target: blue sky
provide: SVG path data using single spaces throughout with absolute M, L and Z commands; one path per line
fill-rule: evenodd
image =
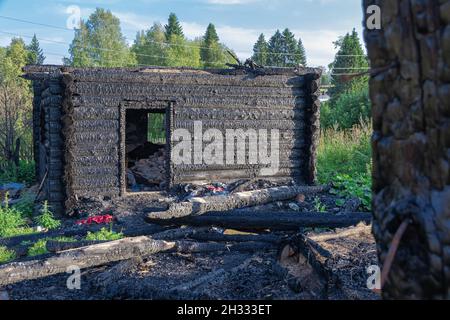
M 252 47 L 260 33 L 264 33 L 268 39 L 276 29 L 290 28 L 297 37 L 301 37 L 306 48 L 309 64 L 314 66 L 327 65 L 333 60 L 335 50 L 332 42 L 342 35 L 356 27 L 361 36 L 362 14 L 361 0 L 136 0 L 132 1 L 114 0 L 49 0 L 45 1 L 17 0 L 0 0 L 0 15 L 59 27 L 60 29 L 7 20 L 0 17 L 0 45 L 4 46 L 8 44 L 13 34 L 22 36 L 27 43 L 30 39 L 26 36 L 37 35 L 46 56 L 46 63 L 60 64 L 63 55 L 67 56 L 67 51 L 73 36 L 73 31 L 65 30 L 67 21 L 70 15 L 66 11 L 69 6 L 74 5 L 81 9 L 81 17 L 85 19 L 98 7 L 107 8 L 120 18 L 123 32 L 130 44 L 135 37 L 136 31 L 147 28 L 155 21 L 165 23 L 170 12 L 175 12 L 181 20 L 186 36 L 192 39 L 203 34 L 208 23 L 212 22 L 216 25 L 221 41 L 236 51 L 240 58 L 246 58 L 251 55 Z

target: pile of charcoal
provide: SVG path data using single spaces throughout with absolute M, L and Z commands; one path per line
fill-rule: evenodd
M 164 189 L 166 182 L 166 172 L 165 161 L 166 157 L 164 148 L 160 148 L 157 152 L 151 155 L 147 158 L 138 160 L 131 168 L 127 169 L 127 183 L 132 192 L 147 191 L 154 191 Z

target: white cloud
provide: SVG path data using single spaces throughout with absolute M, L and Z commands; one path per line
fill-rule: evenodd
M 125 31 L 128 28 L 133 28 L 135 31 L 149 29 L 155 20 L 151 17 L 138 15 L 138 14 L 127 12 L 122 12 L 112 11 L 113 15 L 114 15 L 120 19 L 121 25 Z

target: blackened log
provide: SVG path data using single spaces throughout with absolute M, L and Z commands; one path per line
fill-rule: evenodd
M 156 233 L 150 236 L 154 239 L 157 240 L 162 240 L 169 241 L 185 239 L 194 237 L 195 235 L 199 235 L 205 233 L 206 233 L 211 229 L 208 227 L 200 228 L 184 227 L 186 228 L 181 228 L 171 229 Z
M 276 243 L 280 243 L 283 237 L 272 234 L 251 234 L 245 235 L 241 234 L 231 235 L 224 234 L 217 232 L 213 231 L 211 232 L 207 232 L 195 233 L 189 236 L 189 238 L 194 240 L 201 241 L 226 242 L 259 242 Z
M 295 231 L 301 228 L 313 227 L 316 228 L 342 228 L 356 225 L 362 222 L 370 223 L 372 219 L 372 213 L 348 213 L 344 214 L 316 213 L 266 212 L 244 211 L 235 210 L 228 212 L 212 212 L 206 215 L 186 217 L 181 219 L 164 219 L 148 218 L 147 221 L 151 223 L 166 225 L 214 226 L 240 230 L 264 230 L 268 229 L 272 230 Z
M 54 253 L 82 247 L 98 244 L 108 242 L 108 241 L 85 240 L 69 242 L 65 242 L 52 240 L 48 240 L 46 243 L 46 248 L 48 252 Z
M 188 238 L 192 238 L 199 234 L 205 233 L 211 228 L 192 228 L 189 227 L 185 228 L 179 228 L 166 230 L 158 233 L 152 234 L 151 238 L 155 240 L 161 240 L 170 241 L 183 239 Z M 54 240 L 48 240 L 46 243 L 46 247 L 48 251 L 53 253 L 86 246 L 102 243 L 109 242 L 109 241 L 86 240 L 67 242 L 58 241 Z
M 68 267 L 72 266 L 76 266 L 82 269 L 106 264 L 112 262 L 124 260 L 168 250 L 174 247 L 175 243 L 158 240 L 154 240 L 148 237 L 142 236 L 143 237 L 127 238 L 118 240 L 65 251 L 58 254 L 42 260 L 33 260 L 22 262 L 14 262 L 0 266 L 0 286 L 6 285 L 26 280 L 41 278 L 52 275 L 66 272 Z
M 209 196 L 201 198 L 192 198 L 190 202 L 175 203 L 170 205 L 169 210 L 162 212 L 151 213 L 147 216 L 151 219 L 169 219 L 180 218 L 195 215 L 199 215 L 213 211 L 223 211 L 266 204 L 271 202 L 288 200 L 293 198 L 300 194 L 314 194 L 326 191 L 330 186 L 285 186 L 237 193 L 227 196 Z
M 277 245 L 273 243 L 263 242 L 248 242 L 234 243 L 226 244 L 228 243 L 206 242 L 207 243 L 188 241 L 177 241 L 174 251 L 181 253 L 190 253 L 188 254 L 197 253 L 222 252 L 258 252 L 271 249 L 278 249 Z

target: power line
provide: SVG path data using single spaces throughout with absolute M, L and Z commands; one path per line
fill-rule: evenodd
M 110 62 L 115 63 L 113 62 L 118 62 L 117 60 L 113 60 L 109 59 L 95 57 L 91 57 L 89 58 L 93 60 L 96 62 Z M 141 64 L 130 63 L 125 65 L 125 66 L 132 67 L 149 67 L 149 65 L 145 65 Z M 45 52 L 45 55 L 56 56 L 63 57 L 61 58 L 66 58 L 66 55 L 61 54 L 59 53 Z
M 117 53 L 117 50 L 110 49 L 106 48 L 102 48 L 89 46 L 74 46 L 76 47 L 84 49 L 91 49 L 103 51 L 113 52 Z M 42 38 L 35 38 L 39 40 L 40 41 L 49 42 L 51 43 L 68 45 L 72 45 L 71 43 L 54 40 Z M 14 33 L 12 33 L 0 30 L 0 33 L 2 33 L 14 36 L 28 38 L 33 38 L 33 36 L 26 35 Z M 135 55 L 139 56 L 155 58 L 166 58 L 166 57 L 154 55 L 141 54 L 135 53 Z
M 102 51 L 113 52 L 117 52 L 116 50 L 105 48 L 101 48 L 89 46 L 74 46 L 77 48 L 98 50 Z M 57 44 L 70 45 L 72 44 L 66 42 L 49 39 L 43 38 L 39 38 L 35 37 L 40 41 L 48 42 Z M 0 33 L 6 34 L 19 37 L 29 38 L 33 38 L 32 36 L 21 34 L 8 32 L 0 30 Z M 163 59 L 164 60 L 168 58 L 166 56 L 152 55 L 134 53 L 136 54 L 134 55 L 155 58 Z M 117 61 L 105 58 L 100 59 L 100 58 L 90 56 L 89 58 L 95 61 L 99 62 L 103 61 L 110 62 L 115 62 Z M 66 55 L 58 53 L 54 53 L 45 51 L 46 55 L 66 57 Z M 333 68 L 336 70 L 341 69 L 343 70 L 356 69 L 366 70 L 370 68 Z M 129 64 L 129 66 L 139 66 L 146 67 L 149 65 L 139 64 Z M 214 61 L 217 62 L 219 61 Z
M 26 20 L 16 18 L 12 17 L 8 17 L 6 16 L 0 15 L 0 18 L 13 21 L 24 23 L 32 24 L 46 27 L 53 28 L 61 30 L 69 31 L 73 31 L 73 29 L 71 29 L 63 27 L 41 23 L 34 22 Z
M 74 48 L 78 48 L 90 50 L 95 50 L 118 53 L 117 52 L 117 50 L 110 49 L 90 46 L 84 46 L 79 45 Z M 71 46 L 72 44 L 67 42 L 37 37 L 35 38 L 39 40 L 40 41 L 58 44 L 67 45 Z M 133 53 L 137 56 L 150 58 L 167 59 L 167 56 L 153 55 L 144 54 L 140 53 Z M 0 33 L 20 37 L 28 38 L 32 39 L 34 36 L 27 35 L 9 32 L 0 30 Z M 354 68 L 350 68 L 333 68 L 336 70 L 340 69 L 344 70 L 353 69 Z M 354 69 L 358 69 L 360 68 L 355 68 Z M 214 62 L 218 62 L 220 61 L 216 61 Z

